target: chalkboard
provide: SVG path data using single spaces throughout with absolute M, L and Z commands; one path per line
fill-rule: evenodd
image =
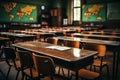
M 107 8 L 107 19 L 110 20 L 120 20 L 120 2 L 116 2 L 114 3 L 108 3 Z
M 0 5 L 0 22 L 4 22 L 2 23 L 7 22 L 29 22 L 27 23 L 32 22 L 37 22 L 37 6 L 34 5 L 24 4 L 13 2 L 1 2 Z

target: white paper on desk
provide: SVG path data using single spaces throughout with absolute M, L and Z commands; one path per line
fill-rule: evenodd
M 53 49 L 57 50 L 62 51 L 70 49 L 70 47 L 60 46 L 49 46 L 45 48 Z

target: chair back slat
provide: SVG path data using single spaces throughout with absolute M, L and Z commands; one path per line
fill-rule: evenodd
M 105 45 L 93 44 L 87 43 L 86 45 L 85 43 L 84 49 L 92 50 L 97 51 L 98 51 L 98 56 L 100 57 L 104 57 L 106 53 L 106 46 Z
M 80 48 L 80 42 L 78 41 L 76 41 L 64 40 L 64 46 L 72 47 L 76 48 Z
M 30 52 L 26 51 L 18 51 L 18 52 L 20 59 L 21 67 L 22 69 L 31 68 L 35 65 L 34 64 L 32 57 L 32 54 Z
M 55 67 L 54 62 L 50 57 L 42 56 L 34 54 L 33 53 L 33 58 L 36 70 L 38 71 L 38 74 L 46 75 L 49 76 L 53 76 L 51 75 L 55 74 Z

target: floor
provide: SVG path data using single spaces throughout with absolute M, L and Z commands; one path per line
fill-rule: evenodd
M 111 52 L 107 52 L 106 58 L 105 58 L 108 63 L 110 72 L 110 76 L 109 74 L 110 78 L 109 76 L 110 79 L 108 80 L 112 80 L 112 76 L 111 78 L 112 72 L 112 60 L 113 62 L 112 57 L 113 59 L 112 54 Z M 0 61 L 0 69 L 3 73 L 5 76 L 6 76 L 8 68 L 8 66 L 5 61 Z M 8 80 L 15 80 L 15 77 L 17 72 L 13 66 L 12 69 L 8 78 Z M 107 77 L 106 73 L 106 69 L 104 67 L 103 71 L 103 75 L 101 76 L 103 76 L 102 80 L 107 80 L 107 78 L 105 77 Z M 5 80 L 4 76 L 0 73 L 0 80 Z M 18 78 L 18 80 L 21 80 L 21 72 Z M 67 74 L 67 69 L 64 69 L 65 73 L 66 76 Z M 71 80 L 76 80 L 74 78 Z M 119 69 L 119 71 L 118 73 L 120 73 L 120 71 Z M 58 70 L 58 68 L 55 69 Z M 119 67 L 120 70 L 120 68 L 120 66 Z M 120 62 L 119 64 L 120 65 Z M 119 78 L 119 80 L 120 80 L 120 79 Z

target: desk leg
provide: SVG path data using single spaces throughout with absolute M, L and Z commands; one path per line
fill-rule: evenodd
M 118 71 L 119 73 L 119 57 L 120 53 L 118 52 L 114 52 L 113 57 L 113 67 L 112 80 L 119 80 Z
M 116 66 L 115 70 L 116 68 L 115 73 L 115 80 L 119 80 L 118 71 L 119 73 L 119 51 L 116 56 Z
M 78 80 L 78 70 L 76 70 L 76 78 L 75 76 L 76 79 L 74 80 Z
M 113 52 L 113 61 L 112 74 L 112 80 L 114 80 L 115 72 L 115 63 L 116 59 L 115 61 L 116 57 L 116 52 Z

